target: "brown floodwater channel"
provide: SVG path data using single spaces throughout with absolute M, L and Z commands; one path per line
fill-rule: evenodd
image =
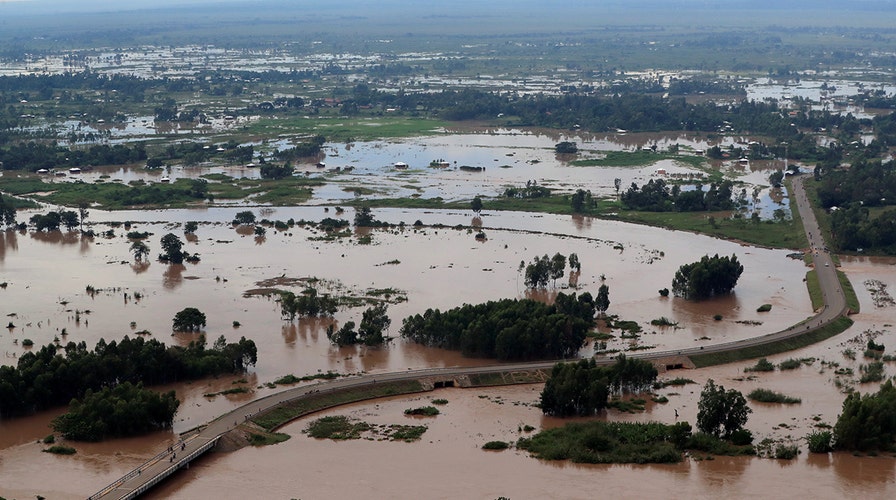
M 245 402 L 273 392 L 263 385 L 285 374 L 308 375 L 331 370 L 343 374 L 493 363 L 394 339 L 382 348 L 334 347 L 326 340 L 326 326 L 359 320 L 363 307 L 340 310 L 332 320 L 282 320 L 278 303 L 269 297 L 244 294 L 280 277 L 281 288 L 299 292 L 302 287 L 286 278 L 319 278 L 318 290 L 365 295 L 372 289 L 392 288 L 408 300 L 389 305 L 390 334 L 397 335 L 402 319 L 431 307 L 446 308 L 509 297 L 549 297 L 557 291 L 596 292 L 602 282 L 610 286 L 610 314 L 638 322 L 644 330 L 637 339 L 610 339 L 608 349 L 670 349 L 730 341 L 779 330 L 813 314 L 803 279 L 808 268 L 785 251 L 755 248 L 693 234 L 591 219 L 520 213 L 485 213 L 475 220 L 469 211 L 374 210 L 375 218 L 406 227 L 370 230 L 371 244 L 359 245 L 360 233 L 331 241 L 313 240 L 322 233 L 298 226 L 282 232 L 271 229 L 260 239 L 228 224 L 239 209 L 225 209 L 90 213 L 94 230 L 106 230 L 105 221 L 132 221 L 131 230 L 153 232 L 147 242 L 156 256 L 162 234 L 181 234 L 183 221 L 201 221 L 195 238 L 188 238 L 185 250 L 201 254 L 200 263 L 174 267 L 153 260 L 135 265 L 123 227 L 115 228 L 115 238 L 81 239 L 78 235 L 0 233 L 0 313 L 15 326 L 0 332 L 0 363 L 12 365 L 25 351 L 24 338 L 39 346 L 52 342 L 113 340 L 145 329 L 162 342 L 184 344 L 197 337 L 171 333 L 171 319 L 182 307 L 197 307 L 209 317 L 204 333 L 213 340 L 222 334 L 231 342 L 245 335 L 258 345 L 258 362 L 242 382 L 233 376 L 173 386 L 182 402 L 171 432 L 101 443 L 74 443 L 76 456 L 54 456 L 35 442 L 50 433 L 49 423 L 62 409 L 0 423 L 0 497 L 83 498 L 137 465 L 185 431 Z M 820 497 L 893 496 L 893 459 L 844 456 L 802 456 L 789 462 L 761 459 L 688 460 L 679 465 L 591 467 L 537 461 L 516 450 L 488 454 L 479 449 L 487 440 L 516 440 L 520 424 L 543 428 L 559 424 L 534 408 L 541 386 L 446 391 L 348 406 L 327 413 L 357 415 L 374 423 L 408 423 L 402 409 L 437 396 L 450 399 L 442 415 L 424 421 L 431 427 L 417 443 L 315 441 L 301 434 L 306 418 L 284 428 L 294 438 L 279 445 L 208 456 L 161 487 L 155 497 L 243 497 L 347 498 L 363 492 L 370 498 L 434 497 L 578 498 L 593 494 L 595 483 L 637 489 L 637 496 L 679 491 L 685 496 L 813 494 Z M 796 370 L 744 378 L 745 363 L 671 373 L 703 383 L 708 378 L 743 391 L 762 386 L 802 398 L 802 404 L 790 406 L 751 404 L 755 412 L 747 426 L 759 437 L 800 440 L 818 421 L 834 424 L 846 387 L 874 390 L 821 365 L 823 359 L 859 369 L 863 339 L 869 335 L 891 346 L 893 307 L 874 299 L 867 279 L 893 285 L 896 271 L 892 260 L 860 258 L 842 261 L 863 304 L 855 326 L 837 337 L 797 352 L 771 358 L 775 363 L 790 357 L 816 358 Z M 736 255 L 746 268 L 732 296 L 697 303 L 659 296 L 680 265 L 711 254 Z M 540 294 L 526 291 L 518 263 L 556 253 L 577 253 L 583 265 L 576 291 L 568 287 L 568 274 Z M 674 412 L 694 423 L 700 384 L 659 390 L 670 402 L 648 405 L 646 413 L 604 415 L 599 418 L 674 421 Z M 266 209 L 258 218 L 319 220 L 336 214 L 319 207 Z M 211 397 L 205 395 L 237 386 L 248 387 L 249 393 Z M 679 324 L 676 328 L 650 326 L 650 321 L 663 316 Z M 488 238 L 478 242 L 473 231 L 451 227 L 480 225 Z M 842 355 L 849 348 L 859 352 L 856 361 Z M 755 312 L 765 302 L 774 306 L 769 313 Z M 590 356 L 595 348 L 589 343 L 580 354 Z M 346 476 L 345 463 L 356 464 Z M 428 226 L 413 229 L 416 219 Z

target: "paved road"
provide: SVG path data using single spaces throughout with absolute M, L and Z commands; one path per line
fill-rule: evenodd
M 296 387 L 255 400 L 212 421 L 198 433 L 172 445 L 171 451 L 165 450 L 122 478 L 111 484 L 92 498 L 132 498 L 135 493 L 172 473 L 176 469 L 185 466 L 221 436 L 257 414 L 270 410 L 282 403 L 304 398 L 314 391 L 322 392 L 374 384 L 380 382 L 441 378 L 446 380 L 466 375 L 551 368 L 557 361 L 509 364 L 462 368 L 443 368 L 396 372 L 341 379 L 309 386 Z M 630 353 L 631 357 L 650 360 L 680 356 L 726 352 L 770 343 L 804 334 L 827 324 L 848 312 L 845 296 L 841 288 L 834 264 L 821 236 L 817 221 L 808 201 L 803 185 L 804 177 L 795 177 L 792 182 L 794 199 L 802 219 L 813 256 L 824 300 L 823 309 L 812 318 L 784 330 L 749 339 L 686 349 L 645 353 Z M 599 364 L 610 364 L 616 360 L 610 358 L 597 358 Z

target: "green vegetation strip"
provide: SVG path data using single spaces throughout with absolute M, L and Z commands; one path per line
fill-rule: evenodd
M 299 417 L 321 410 L 345 404 L 383 397 L 421 392 L 426 391 L 418 381 L 399 381 L 395 382 L 380 383 L 348 388 L 334 391 L 317 393 L 298 400 L 282 404 L 252 419 L 254 423 L 267 430 L 271 431 Z
M 661 153 L 640 150 L 635 152 L 623 151 L 606 151 L 603 158 L 576 160 L 569 162 L 569 165 L 583 167 L 606 166 L 621 167 L 641 167 L 654 164 L 663 160 L 673 160 L 689 166 L 698 167 L 704 166 L 706 159 L 702 156 Z
M 762 345 L 749 347 L 726 352 L 694 355 L 690 358 L 697 368 L 722 364 L 767 356 L 800 348 L 816 343 L 834 336 L 848 329 L 854 323 L 849 317 L 840 317 L 829 324 L 799 336 Z
M 817 271 L 813 269 L 806 274 L 806 281 L 808 290 L 810 297 L 813 310 L 816 311 L 822 308 L 824 304 L 823 295 L 818 278 Z
M 860 312 L 860 306 L 858 298 L 846 274 L 838 270 L 837 272 L 841 287 L 845 295 L 846 301 L 851 313 L 854 314 Z

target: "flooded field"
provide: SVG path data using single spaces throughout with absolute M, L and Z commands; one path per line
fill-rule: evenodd
M 14 326 L 0 335 L 3 364 L 15 364 L 27 337 L 39 346 L 51 342 L 112 340 L 145 329 L 164 342 L 184 344 L 196 336 L 169 333 L 172 315 L 185 306 L 197 307 L 208 315 L 207 337 L 252 338 L 259 347 L 259 362 L 243 385 L 256 388 L 248 394 L 208 398 L 202 395 L 234 387 L 235 376 L 174 386 L 183 402 L 176 418 L 174 433 L 192 428 L 239 404 L 271 392 L 262 385 L 290 372 L 298 376 L 332 370 L 344 374 L 490 363 L 395 340 L 384 348 L 332 347 L 325 337 L 328 320 L 283 321 L 274 299 L 242 295 L 263 280 L 279 277 L 319 277 L 336 289 L 363 295 L 370 288 L 393 288 L 406 293 L 408 301 L 389 306 L 393 336 L 403 318 L 431 307 L 447 308 L 499 298 L 528 296 L 516 266 L 541 254 L 577 252 L 583 264 L 578 291 L 596 292 L 603 273 L 610 290 L 610 313 L 639 322 L 645 330 L 639 339 L 609 341 L 610 349 L 641 347 L 666 349 L 728 341 L 784 328 L 812 314 L 803 280 L 807 268 L 784 251 L 753 248 L 692 234 L 581 218 L 513 213 L 485 214 L 477 220 L 462 211 L 376 210 L 375 217 L 407 228 L 372 231 L 371 245 L 357 245 L 357 237 L 329 242 L 308 240 L 313 231 L 297 227 L 258 239 L 229 225 L 237 209 L 93 213 L 89 220 L 99 230 L 107 220 L 133 220 L 132 230 L 153 232 L 148 244 L 157 253 L 159 237 L 188 220 L 204 221 L 186 247 L 203 258 L 197 265 L 169 266 L 154 261 L 135 266 L 121 227 L 116 238 L 87 241 L 73 235 L 0 234 L 0 281 L 6 282 L 1 311 Z M 525 498 L 545 484 L 568 485 L 568 497 L 583 495 L 592 474 L 608 475 L 624 484 L 627 476 L 645 471 L 699 496 L 728 491 L 738 483 L 721 479 L 727 466 L 742 471 L 734 476 L 750 484 L 749 477 L 797 470 L 813 484 L 816 474 L 840 484 L 858 469 L 856 480 L 872 490 L 892 487 L 892 461 L 839 456 L 820 464 L 816 456 L 785 464 L 770 460 L 726 459 L 667 467 L 612 467 L 604 469 L 541 463 L 518 452 L 486 453 L 478 449 L 488 438 L 511 440 L 519 423 L 543 427 L 557 424 L 533 408 L 540 386 L 450 393 L 448 410 L 420 443 L 316 442 L 300 436 L 301 421 L 286 428 L 295 437 L 286 444 L 207 458 L 161 491 L 162 496 L 228 495 L 238 480 L 250 488 L 247 477 L 283 477 L 276 464 L 289 463 L 279 453 L 308 457 L 302 470 L 321 471 L 283 485 L 291 496 L 307 498 L 344 497 L 357 489 L 345 489 L 338 473 L 325 480 L 326 463 L 366 454 L 391 456 L 370 471 L 366 480 L 386 496 L 403 495 L 387 471 L 430 469 L 436 477 L 447 465 L 469 467 L 469 491 Z M 76 443 L 79 453 L 71 458 L 42 454 L 36 441 L 50 433 L 48 423 L 58 411 L 0 423 L 0 483 L 12 489 L 3 496 L 24 496 L 34 490 L 82 497 L 130 468 L 175 437 L 173 432 L 96 444 Z M 794 372 L 777 372 L 739 381 L 746 363 L 684 373 L 700 384 L 708 378 L 743 390 L 759 385 L 804 398 L 798 407 L 759 406 L 747 426 L 760 436 L 801 438 L 818 417 L 833 424 L 844 395 L 818 360 Z M 870 292 L 860 284 L 869 278 L 896 283 L 896 267 L 889 261 L 858 259 L 843 261 L 864 305 L 855 327 L 834 339 L 780 358 L 812 357 L 859 365 L 843 357 L 844 342 L 866 330 L 882 331 L 877 342 L 891 342 L 892 307 L 874 307 Z M 659 297 L 656 290 L 668 286 L 676 268 L 705 253 L 736 254 L 746 269 L 733 296 L 697 303 Z M 694 421 L 699 385 L 694 385 L 640 415 L 609 415 L 613 418 L 671 420 L 675 408 L 685 420 Z M 317 220 L 331 214 L 318 207 L 275 209 L 264 218 Z M 479 243 L 467 229 L 410 228 L 416 219 L 428 224 L 481 224 L 488 240 Z M 394 420 L 403 414 L 376 410 L 376 405 L 409 405 L 402 401 L 360 405 L 350 412 L 372 412 Z M 420 471 L 422 478 L 430 477 L 435 497 L 448 497 L 458 481 L 438 481 Z M 533 482 L 491 481 L 523 467 Z M 663 315 L 680 324 L 678 328 L 653 328 L 648 322 Z M 341 310 L 332 321 L 358 320 L 361 308 Z M 880 467 L 890 472 L 866 479 L 867 467 Z M 49 484 L 35 475 L 49 467 L 55 472 Z M 755 312 L 762 303 L 774 304 L 770 313 Z M 550 297 L 554 287 L 533 296 Z M 427 455 L 447 462 L 425 462 Z M 508 404 L 488 403 L 499 396 Z M 591 355 L 590 344 L 580 354 Z M 564 289 L 565 276 L 555 290 Z

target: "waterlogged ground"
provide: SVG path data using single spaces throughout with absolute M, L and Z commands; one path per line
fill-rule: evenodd
M 121 227 L 111 239 L 80 240 L 77 236 L 0 233 L 1 314 L 16 326 L 0 333 L 1 362 L 14 365 L 26 337 L 41 345 L 51 342 L 112 340 L 145 329 L 164 342 L 185 343 L 196 337 L 170 333 L 171 317 L 183 307 L 196 306 L 208 315 L 207 335 L 235 340 L 244 335 L 258 344 L 260 361 L 242 384 L 230 376 L 173 387 L 183 401 L 173 431 L 182 432 L 246 401 L 271 392 L 262 385 L 286 374 L 305 375 L 330 370 L 345 374 L 488 363 L 395 340 L 383 348 L 335 348 L 326 341 L 328 320 L 284 322 L 273 299 L 243 296 L 265 279 L 317 277 L 359 295 L 372 288 L 392 288 L 404 292 L 409 300 L 388 307 L 396 335 L 402 318 L 430 307 L 446 308 L 493 299 L 528 296 L 516 267 L 536 255 L 577 252 L 583 264 L 578 290 L 595 294 L 603 273 L 610 288 L 610 313 L 639 322 L 646 331 L 636 340 L 610 340 L 610 348 L 645 346 L 666 349 L 728 341 L 773 331 L 800 321 L 812 313 L 802 280 L 807 269 L 785 251 L 758 249 L 691 234 L 582 218 L 487 212 L 476 221 L 468 211 L 374 210 L 375 217 L 407 228 L 372 231 L 371 245 L 357 245 L 357 236 L 334 241 L 310 241 L 320 235 L 298 227 L 260 239 L 230 226 L 236 208 L 188 211 L 92 213 L 88 220 L 100 230 L 108 220 L 134 220 L 133 230 L 154 232 L 148 243 L 156 255 L 160 237 L 188 219 L 204 221 L 186 249 L 203 257 L 198 265 L 133 264 Z M 285 428 L 296 437 L 282 445 L 210 457 L 160 490 L 160 496 L 245 498 L 262 486 L 276 497 L 343 498 L 367 488 L 379 499 L 432 491 L 432 497 L 485 497 L 538 498 L 554 491 L 565 497 L 584 497 L 596 482 L 624 485 L 647 473 L 652 481 L 637 481 L 647 494 L 677 488 L 695 497 L 747 491 L 772 495 L 771 482 L 756 479 L 788 476 L 795 492 L 815 487 L 822 498 L 859 490 L 873 496 L 893 494 L 893 461 L 837 455 L 827 459 L 803 455 L 794 462 L 743 459 L 688 462 L 678 466 L 601 468 L 542 463 L 516 451 L 488 454 L 478 449 L 486 440 L 515 440 L 520 423 L 541 428 L 558 424 L 534 408 L 540 385 L 491 390 L 446 390 L 450 402 L 418 444 L 357 441 L 349 443 L 316 442 L 298 434 L 306 420 Z M 745 391 L 762 386 L 804 399 L 799 406 L 753 405 L 755 412 L 748 426 L 761 437 L 801 438 L 819 421 L 833 424 L 843 399 L 840 386 L 874 391 L 874 384 L 857 385 L 852 377 L 836 377 L 821 359 L 859 370 L 862 340 L 849 341 L 866 330 L 882 332 L 876 342 L 894 346 L 892 306 L 876 307 L 865 280 L 896 284 L 893 262 L 867 259 L 843 260 L 864 308 L 852 330 L 826 342 L 772 359 L 815 357 L 816 361 L 795 371 L 760 374 L 757 380 L 741 379 L 747 363 L 676 373 L 702 383 L 708 378 Z M 0 496 L 21 498 L 39 493 L 50 498 L 83 498 L 176 439 L 174 432 L 96 444 L 75 444 L 79 454 L 66 458 L 43 453 L 36 441 L 50 433 L 48 423 L 59 411 L 0 423 Z M 746 269 L 733 296 L 697 304 L 658 297 L 657 289 L 669 286 L 676 267 L 706 254 L 737 255 Z M 683 420 L 695 421 L 699 384 L 660 391 L 671 400 L 634 416 L 611 413 L 608 418 L 673 421 L 676 408 Z M 363 415 L 373 423 L 406 423 L 402 410 L 422 403 L 401 398 L 333 411 Z M 257 215 L 272 219 L 318 220 L 335 212 L 315 207 L 279 209 Z M 488 239 L 479 243 L 467 229 L 411 228 L 418 218 L 425 224 L 481 225 Z M 339 463 L 368 463 L 348 484 Z M 663 315 L 679 323 L 679 329 L 650 327 L 649 321 Z M 359 320 L 362 308 L 341 310 L 333 321 Z M 204 397 L 238 385 L 253 389 L 248 394 Z M 770 313 L 755 312 L 762 303 L 774 304 Z M 534 296 L 543 297 L 561 289 L 566 277 L 556 287 Z M 858 359 L 848 360 L 841 352 L 852 347 Z M 414 481 L 395 481 L 395 470 Z M 87 284 L 99 290 L 91 297 Z

